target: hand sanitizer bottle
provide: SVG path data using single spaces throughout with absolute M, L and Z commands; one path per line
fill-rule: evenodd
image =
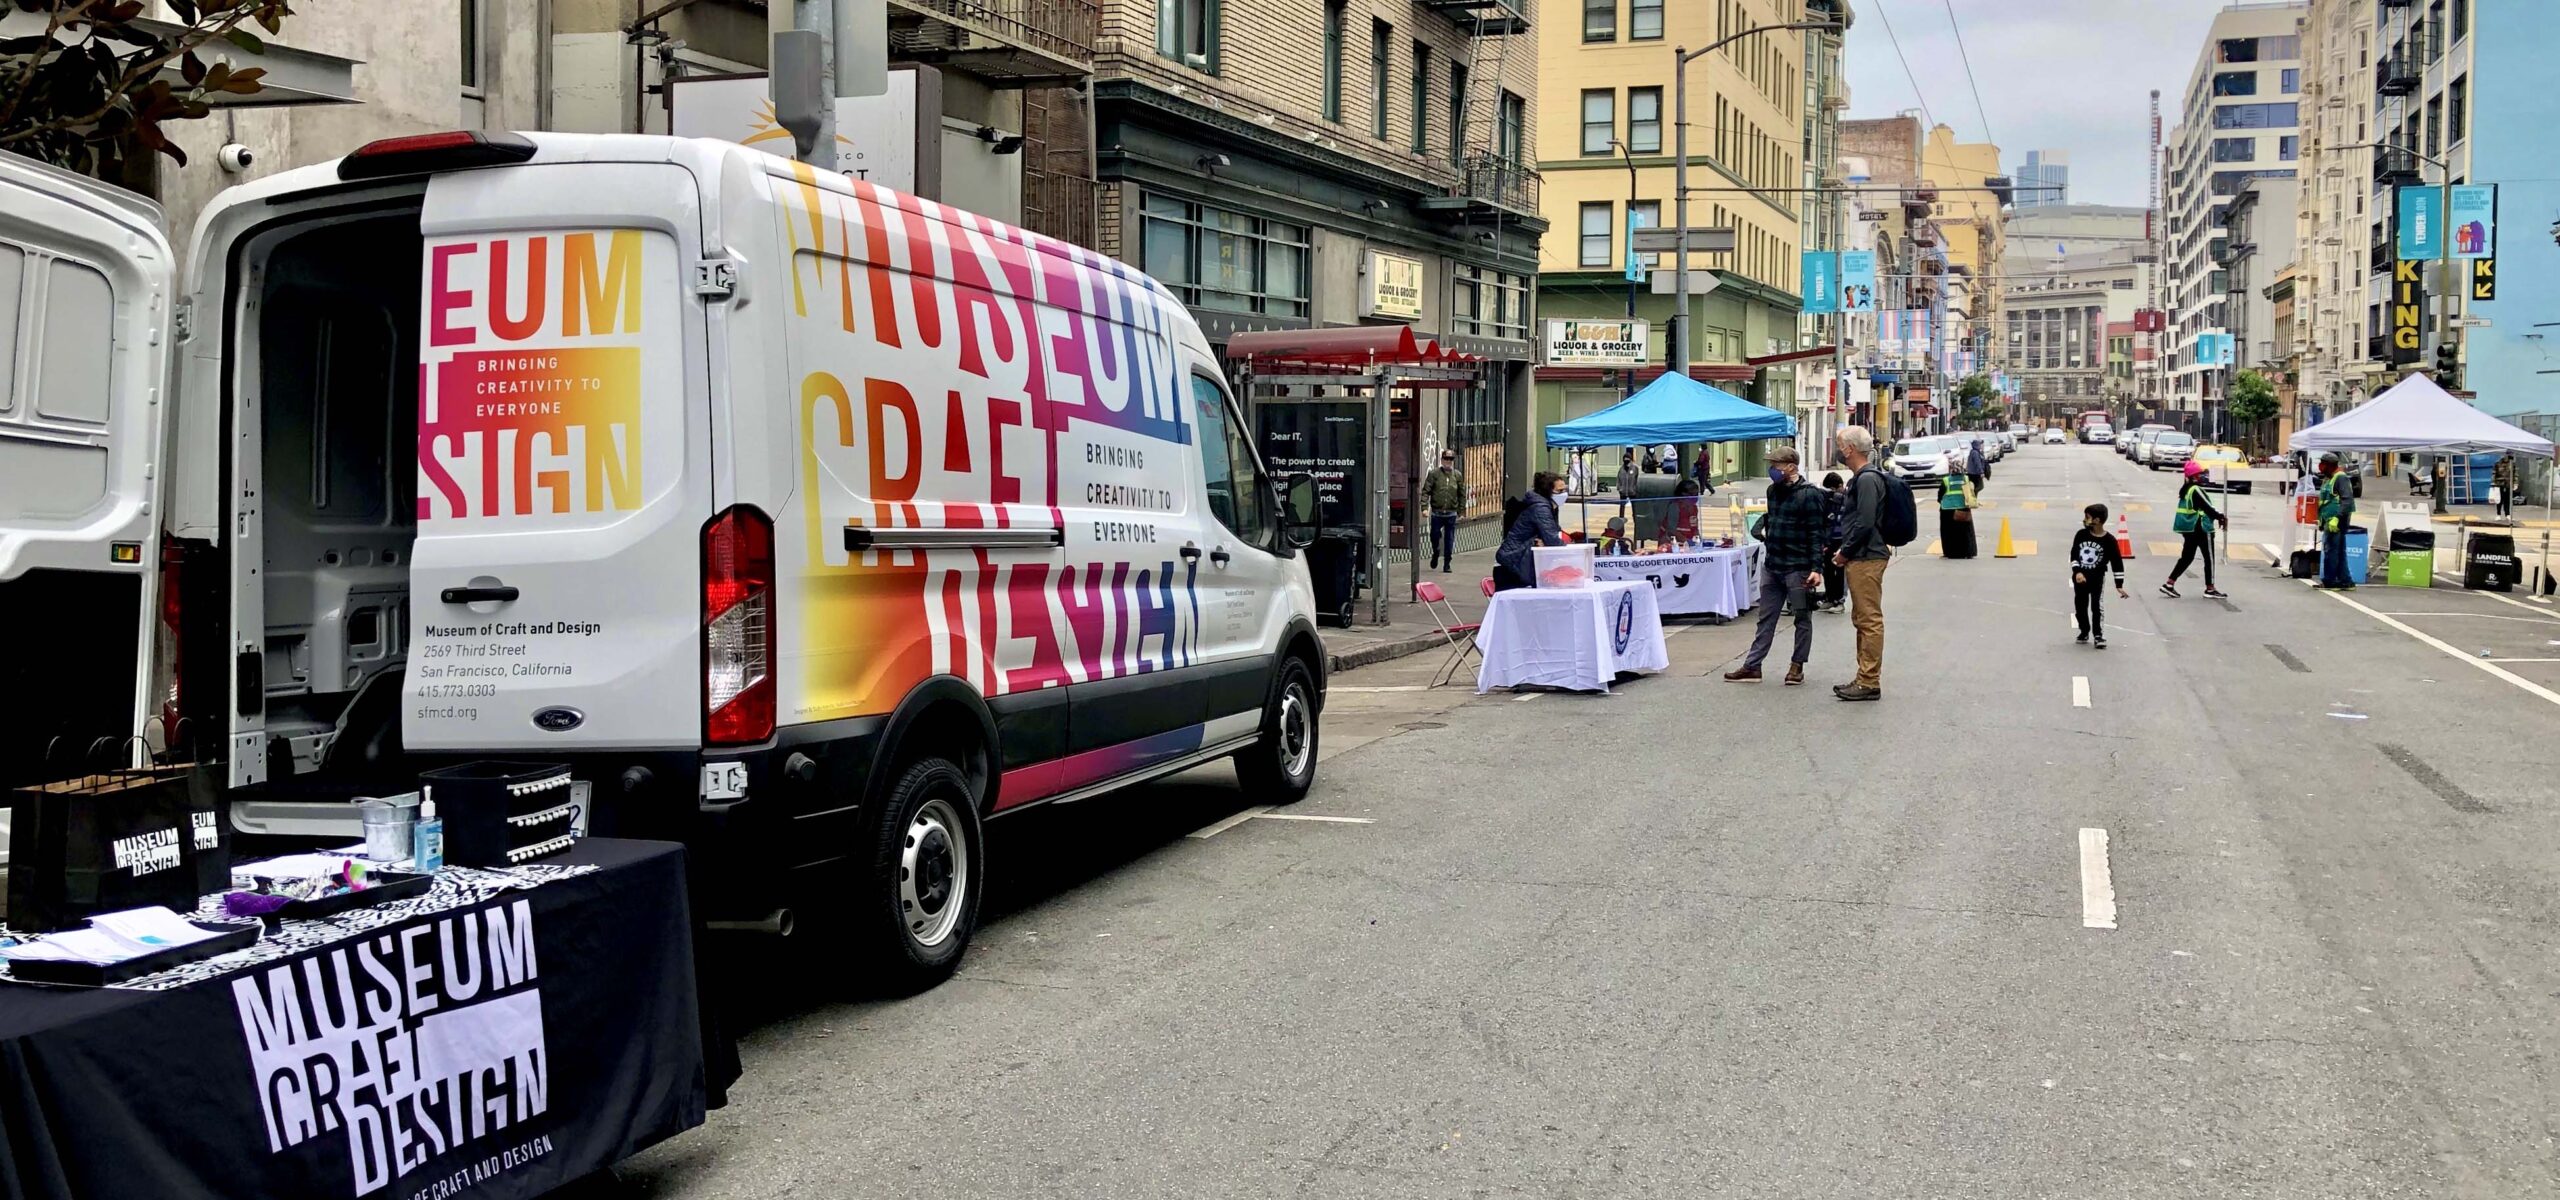
M 411 868 L 415 873 L 429 874 L 439 871 L 444 864 L 443 827 L 441 820 L 437 816 L 434 802 L 430 796 L 422 801 L 420 812 L 413 831 L 413 850 Z

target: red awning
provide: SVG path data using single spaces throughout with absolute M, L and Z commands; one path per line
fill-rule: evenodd
M 1453 366 L 1481 361 L 1477 356 L 1457 352 L 1431 340 L 1418 340 L 1409 326 L 1387 325 L 1245 332 L 1232 335 L 1227 342 L 1226 357 L 1261 362 L 1378 366 Z

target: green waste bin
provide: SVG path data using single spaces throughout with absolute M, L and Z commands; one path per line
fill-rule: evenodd
M 2388 553 L 2387 584 L 2393 587 L 2427 588 L 2432 586 L 2434 555 L 2431 550 L 2393 550 Z

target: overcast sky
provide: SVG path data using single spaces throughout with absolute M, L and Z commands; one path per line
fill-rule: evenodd
M 2162 90 L 2165 136 L 2213 15 L 2223 0 L 1854 0 L 1855 19 L 1846 49 L 1853 118 L 1873 118 L 1921 107 L 1963 141 L 1985 140 L 1985 117 L 2006 169 L 2016 169 L 2030 148 L 2067 150 L 2070 160 L 2069 198 L 2077 203 L 2145 204 L 2148 91 Z M 1957 49 L 1957 28 L 1980 90 L 1980 111 Z M 1909 74 L 1895 51 L 1896 38 L 1909 63 Z

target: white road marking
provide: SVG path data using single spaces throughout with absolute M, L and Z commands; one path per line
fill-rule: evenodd
M 1257 812 L 1252 814 L 1253 818 L 1262 819 L 1351 824 L 1376 824 L 1376 819 L 1326 815 L 1271 812 Z
M 1208 826 L 1188 834 L 1188 838 L 1206 840 L 1268 812 L 1271 806 L 1263 805 L 1249 807 Z
M 2498 663 L 2551 663 L 2560 662 L 2560 658 L 2491 658 L 2483 661 Z
M 2528 612 L 2540 613 L 2544 610 L 2538 606 L 2550 603 L 2539 596 L 2530 597 L 2530 603 L 2485 590 L 2478 590 L 2471 593 L 2477 596 L 2520 608 Z M 2434 577 L 2457 587 L 2465 586 L 2461 578 L 2438 571 Z
M 2513 621 L 2527 623 L 2560 624 L 2560 620 L 2547 617 L 2519 617 L 2488 613 L 2469 613 L 2454 611 L 2429 611 L 2425 612 L 2403 612 L 2375 613 L 2379 616 L 2394 617 L 2462 617 Z
M 2507 670 L 2485 658 L 2475 658 L 2457 650 L 2439 637 L 2433 637 L 2400 622 L 2373 611 L 2362 604 L 2358 604 L 2340 591 L 2330 591 L 2330 599 L 2334 599 L 2339 604 L 2344 604 L 2357 612 L 2396 629 L 2411 637 L 2417 637 L 2418 642 L 2425 642 L 2455 658 L 2459 658 L 2465 663 L 2469 663 L 2493 675 L 2498 675 L 2508 683 L 2512 683 L 2520 688 L 2555 704 L 2560 704 L 2560 691 L 2553 691 L 2539 683 L 2535 683 L 2522 675 L 2516 675 L 2513 670 Z
M 2079 708 L 2091 708 L 2090 684 L 2087 677 L 2074 676 L 2072 684 L 2073 706 Z
M 1328 688 L 1329 693 L 1382 693 L 1423 692 L 1431 689 L 1427 685 L 1379 685 L 1363 686 L 1335 685 Z
M 2117 908 L 2108 855 L 2108 832 L 2102 828 L 2084 828 L 2079 831 L 2081 886 L 2084 928 L 2117 929 Z

